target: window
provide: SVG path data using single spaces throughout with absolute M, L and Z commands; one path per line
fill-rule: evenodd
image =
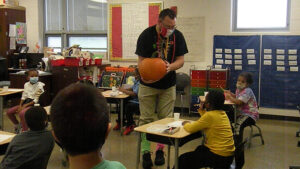
M 96 53 L 99 52 L 107 52 L 107 1 L 105 0 L 44 0 L 45 16 L 45 46 L 49 47 L 53 47 L 56 52 L 61 52 L 63 48 L 67 48 L 75 44 L 79 44 L 82 49 L 91 51 Z
M 61 52 L 61 37 L 59 36 L 49 36 L 45 39 L 47 39 L 46 44 L 47 42 L 47 46 L 53 48 L 54 50 L 54 52 Z
M 232 14 L 233 31 L 264 31 L 289 30 L 289 20 L 290 4 L 290 0 L 233 0 L 233 16 Z

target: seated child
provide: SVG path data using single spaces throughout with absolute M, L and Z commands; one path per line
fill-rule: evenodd
M 235 133 L 238 137 L 237 138 L 238 142 L 241 142 L 243 139 L 243 131 L 245 127 L 251 125 L 255 124 L 255 121 L 259 118 L 258 107 L 257 103 L 256 98 L 252 90 L 249 86 L 253 83 L 252 75 L 250 73 L 244 72 L 238 76 L 237 85 L 236 83 L 237 90 L 236 88 L 236 93 L 234 94 L 229 91 L 225 91 L 226 98 L 236 104 L 238 113 L 237 123 L 235 126 Z
M 135 126 L 135 123 L 133 119 L 133 115 L 134 113 L 138 114 L 139 113 L 139 109 L 138 92 L 140 81 L 140 77 L 137 67 L 135 70 L 135 75 L 134 73 L 135 78 L 134 83 L 132 87 L 128 89 L 123 88 L 119 88 L 119 92 L 120 91 L 131 96 L 130 100 L 126 101 L 125 108 L 125 114 L 126 123 L 125 121 L 126 128 L 123 134 L 126 135 L 130 134 L 133 130 Z M 117 127 L 115 128 L 118 128 L 119 124 L 119 122 L 118 124 L 120 118 L 119 116 L 117 122 Z M 118 115 L 120 116 L 120 114 Z
M 39 102 L 39 98 L 42 93 L 44 93 L 44 88 L 45 84 L 41 82 L 38 81 L 38 72 L 39 71 L 31 69 L 33 70 L 30 70 L 25 73 L 27 76 L 27 81 L 29 81 L 24 84 L 24 90 L 21 99 L 20 104 L 11 108 L 7 110 L 7 115 L 14 125 L 15 131 L 15 133 L 20 133 L 22 127 L 22 131 L 27 131 L 28 128 L 25 122 L 24 114 L 30 107 Z M 20 119 L 21 125 L 21 127 L 15 115 L 18 113 Z
M 226 114 L 222 109 L 224 105 L 225 98 L 223 93 L 218 91 L 210 91 L 207 95 L 204 103 L 200 104 L 199 112 L 201 116 L 197 121 L 191 123 L 188 121 L 184 121 L 183 126 L 186 131 L 190 133 L 194 133 L 202 130 L 206 136 L 204 145 L 201 145 L 196 148 L 195 151 L 189 152 L 182 154 L 179 158 L 179 169 L 197 169 L 205 167 L 222 168 L 229 168 L 233 160 L 235 149 L 233 135 L 231 127 L 230 122 Z M 204 107 L 206 110 L 205 112 Z
M 34 169 L 36 168 L 41 169 L 46 169 L 52 151 L 54 146 L 54 140 L 51 132 L 46 129 L 48 123 L 47 120 L 47 114 L 45 108 L 39 107 L 32 107 L 26 111 L 25 115 L 25 119 L 27 124 L 29 128 L 29 131 L 23 132 L 15 136 L 12 140 L 8 147 L 4 157 L 0 165 L 0 169 L 17 169 L 15 168 Z
M 68 154 L 70 169 L 126 169 L 121 163 L 114 161 L 110 161 L 103 159 L 100 152 L 110 131 L 111 125 L 109 122 L 109 117 L 107 104 L 105 99 L 98 90 L 97 88 L 89 85 L 81 84 L 72 84 L 59 92 L 59 93 L 52 102 L 50 119 L 52 124 L 54 137 L 60 144 Z

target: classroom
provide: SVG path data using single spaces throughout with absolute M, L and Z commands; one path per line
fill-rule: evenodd
M 288 169 L 300 169 L 300 73 L 298 69 L 300 64 L 300 0 L 0 0 L 0 169 L 163 169 Z

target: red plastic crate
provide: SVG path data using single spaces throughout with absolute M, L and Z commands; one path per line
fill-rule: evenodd
M 71 66 L 78 67 L 83 66 L 83 58 L 66 58 L 65 61 L 65 66 Z
M 51 60 L 51 65 L 54 66 L 64 66 L 65 64 L 65 60 L 64 59 L 61 59 L 57 60 Z
M 95 65 L 102 65 L 102 59 L 95 59 Z
M 209 87 L 212 88 L 226 88 L 226 84 L 210 84 Z
M 214 71 L 216 72 L 211 71 L 210 74 L 210 79 L 215 80 L 226 80 L 226 72 Z

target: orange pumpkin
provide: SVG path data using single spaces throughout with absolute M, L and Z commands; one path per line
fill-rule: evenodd
M 160 58 L 146 58 L 140 63 L 139 68 L 139 72 L 142 78 L 143 79 L 147 81 L 151 80 L 153 81 L 157 81 L 164 77 L 167 72 L 166 69 L 166 63 Z

